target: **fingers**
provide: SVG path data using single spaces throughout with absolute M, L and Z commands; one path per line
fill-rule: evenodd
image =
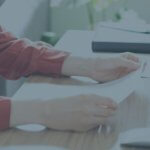
M 95 126 L 101 125 L 105 125 L 109 123 L 110 124 L 114 121 L 112 120 L 110 121 L 111 118 L 114 118 L 115 114 L 115 111 L 109 110 L 104 110 L 104 112 L 99 111 L 95 111 L 95 113 L 93 115 L 89 116 L 85 116 L 85 118 L 83 118 L 83 123 L 88 126 L 92 126 L 90 125 L 97 127 Z
M 118 66 L 118 68 L 116 68 L 116 79 L 117 79 L 126 75 L 133 71 L 137 70 L 140 66 L 140 61 L 138 57 L 131 53 L 124 53 L 120 55 L 122 56 L 117 59 L 116 60 L 116 66 Z
M 135 54 L 127 52 L 128 53 L 125 53 L 121 54 L 122 58 L 124 58 L 126 61 L 127 66 L 128 64 L 129 70 L 127 70 L 127 72 L 131 70 L 131 71 L 134 70 L 138 69 L 140 66 L 140 60 L 139 59 Z
M 118 106 L 117 103 L 116 103 L 111 99 L 106 97 L 100 96 L 94 94 L 90 94 L 88 95 L 82 95 L 84 98 L 83 108 L 81 110 L 83 111 L 81 111 L 83 115 L 80 116 L 83 116 L 84 122 L 88 122 L 86 121 L 91 119 L 89 118 L 95 117 L 99 118 L 98 124 L 99 123 L 101 119 L 102 123 L 104 118 L 105 119 L 109 117 L 114 115 L 116 111 Z M 92 122 L 91 120 L 90 122 Z
M 95 119 L 95 116 L 98 120 L 98 123 L 102 123 L 104 119 L 110 118 L 109 117 L 114 115 L 118 106 L 117 105 L 112 99 L 108 98 L 95 95 L 89 95 L 89 96 L 87 95 L 90 101 L 89 100 L 88 104 L 84 105 L 83 109 L 82 110 L 84 116 L 86 116 L 83 118 L 86 118 L 84 122 L 88 121 L 87 120 L 91 123 L 94 121 L 91 120 L 90 122 L 89 119 L 94 117 Z
M 85 111 L 87 111 L 87 114 L 90 116 L 107 117 L 109 117 L 115 114 L 116 111 L 118 106 L 112 99 L 108 98 L 95 95 L 94 94 L 94 99 L 91 101 L 92 102 L 88 104 Z
M 122 53 L 121 55 L 122 57 L 127 59 L 130 60 L 131 60 L 137 63 L 140 61 L 138 57 L 134 54 L 129 52 L 125 52 L 127 53 Z
M 93 116 L 102 117 L 106 117 L 106 118 L 114 115 L 115 114 L 115 110 L 109 108 L 99 107 L 94 107 L 90 109 L 89 110 L 89 114 L 91 114 Z
M 88 125 L 99 126 L 97 125 L 102 125 L 106 124 L 107 120 L 107 118 L 103 117 L 99 117 L 93 116 L 90 118 L 88 118 L 87 123 Z
M 136 62 L 129 59 L 123 58 L 124 57 L 120 58 L 120 63 L 118 62 L 119 65 L 122 70 L 123 68 L 127 70 L 124 71 L 129 72 L 136 70 L 140 67 L 140 64 Z
M 82 125 L 80 126 L 84 128 L 80 128 L 81 130 L 82 131 L 83 131 L 94 128 L 100 125 L 104 125 L 108 124 L 109 118 L 111 118 L 111 116 L 106 117 L 104 116 L 98 116 L 93 115 L 89 116 L 85 116 L 84 119 L 83 117 L 81 123 Z
M 93 99 L 93 101 L 95 105 L 95 106 L 99 107 L 108 108 L 115 109 L 113 110 L 117 109 L 118 106 L 117 103 L 110 98 L 96 95 L 94 95 L 94 94 L 89 97 L 89 98 Z

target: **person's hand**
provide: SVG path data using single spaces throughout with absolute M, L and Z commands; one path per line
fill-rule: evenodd
M 84 58 L 74 57 L 72 56 L 68 57 L 64 63 L 62 70 L 62 74 L 67 75 L 73 75 L 89 77 L 99 82 L 105 82 L 121 78 L 122 77 L 133 71 L 137 70 L 140 66 L 139 59 L 138 57 L 131 53 L 123 53 L 118 56 L 114 57 L 100 58 L 102 57 L 92 58 Z
M 32 124 L 40 124 L 52 129 L 61 130 L 83 131 L 86 131 L 94 128 L 100 125 L 104 125 L 109 123 L 109 119 L 114 115 L 116 111 L 118 106 L 117 105 L 113 100 L 109 98 L 91 94 L 87 95 L 81 95 L 64 98 L 57 99 L 51 100 L 32 100 L 28 101 L 26 100 L 17 101 L 13 100 L 11 106 L 10 128 L 11 127 L 15 127 L 19 125 Z
M 109 98 L 99 96 L 95 95 L 80 95 L 78 96 L 70 97 L 66 98 L 49 101 L 45 101 L 45 103 L 43 103 L 43 113 L 41 123 L 42 124 L 50 128 L 60 130 L 65 130 L 82 131 L 86 131 L 96 127 L 100 125 L 105 125 L 105 122 L 106 124 L 108 118 L 112 116 L 115 112 L 117 108 L 117 104 L 112 100 Z
M 19 125 L 32 124 L 40 124 L 52 129 L 61 130 L 83 131 L 86 131 L 94 128 L 100 125 L 104 125 L 108 123 L 108 121 L 115 113 L 117 109 L 117 104 L 111 99 L 106 97 L 102 97 L 97 95 L 90 94 L 88 95 L 81 95 L 64 98 L 57 99 L 51 100 L 34 100 L 26 101 L 28 100 L 21 101 L 17 101 L 13 100 L 12 103 L 11 108 L 10 127 L 15 127 Z
M 97 58 L 92 60 L 93 62 L 91 69 L 91 74 L 88 76 L 97 81 L 104 82 L 105 82 L 118 79 L 128 74 L 133 71 L 137 70 L 139 67 L 140 66 L 138 57 L 130 53 L 124 53 L 119 56 L 115 57 L 107 58 L 101 59 L 103 58 Z

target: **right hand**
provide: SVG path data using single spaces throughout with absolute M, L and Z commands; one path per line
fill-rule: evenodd
M 111 116 L 113 115 L 117 108 L 117 105 L 112 99 L 96 95 L 81 95 L 77 96 L 74 96 L 61 99 L 44 101 L 42 108 L 42 112 L 41 123 L 49 128 L 55 129 L 58 130 L 65 130 L 82 131 L 86 131 L 96 127 L 100 125 L 104 125 Z

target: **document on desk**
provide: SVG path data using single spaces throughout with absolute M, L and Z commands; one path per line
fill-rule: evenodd
M 118 140 L 114 146 L 111 150 L 120 150 L 120 147 L 129 148 L 135 148 L 140 150 L 141 149 L 150 149 L 150 128 L 134 128 L 136 129 L 129 130 L 120 134 L 118 138 Z
M 141 69 L 131 73 L 128 75 L 120 79 L 106 83 L 102 84 L 91 83 L 90 85 L 61 85 L 45 83 L 33 83 L 27 84 L 18 90 L 17 95 L 12 98 L 16 100 L 21 98 L 23 94 L 24 96 L 25 94 L 25 99 L 53 99 L 65 97 L 78 95 L 83 94 L 96 94 L 102 96 L 110 97 L 111 98 L 118 103 L 119 103 L 129 96 L 139 85 L 141 80 Z
M 129 74 L 129 75 L 126 76 L 120 79 L 110 82 L 100 85 L 94 86 L 92 90 L 92 87 L 90 87 L 91 91 L 93 91 L 93 93 L 103 96 L 109 97 L 111 98 L 119 104 L 121 102 L 125 99 L 133 92 L 138 88 L 139 84 L 141 84 L 141 71 L 139 68 L 139 70 Z
M 141 77 L 144 78 L 150 78 L 150 62 L 148 61 L 146 61 L 144 65 Z
M 40 100 L 48 99 L 50 100 L 51 99 L 62 98 L 72 96 L 83 94 L 96 94 L 102 96 L 110 97 L 111 98 L 119 104 L 121 102 L 125 99 L 139 86 L 141 79 L 141 69 L 131 73 L 128 75 L 120 79 L 110 82 L 102 84 L 91 83 L 90 85 L 61 85 L 45 83 L 29 83 L 25 84 L 21 87 L 13 98 L 13 100 L 23 100 L 23 97 L 26 101 L 26 99 L 42 99 Z M 22 126 L 19 128 L 21 129 L 29 131 L 35 131 L 35 130 L 39 131 L 43 130 L 43 127 L 40 126 L 35 128 L 35 126 L 30 125 L 26 127 Z M 101 127 L 99 130 L 100 133 L 101 129 Z

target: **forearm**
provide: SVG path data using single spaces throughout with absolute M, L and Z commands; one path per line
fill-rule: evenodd
M 93 63 L 92 58 L 86 58 L 75 56 L 69 56 L 69 57 L 65 59 L 62 69 L 62 74 L 69 76 L 82 76 L 89 77 L 92 69 L 91 69 L 93 65 Z
M 44 105 L 44 101 L 40 100 L 22 100 L 18 101 L 9 99 L 11 98 L 4 97 L 0 97 L 0 130 L 5 130 L 9 128 L 19 126 L 17 125 L 35 124 L 43 124 L 42 117 L 43 119 L 43 114 L 44 108 L 43 110 Z

